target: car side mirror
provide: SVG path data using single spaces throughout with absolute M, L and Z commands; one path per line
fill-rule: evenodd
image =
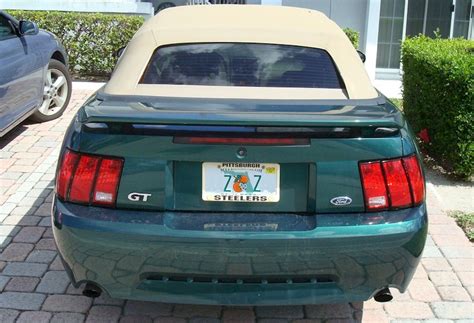
M 120 58 L 120 57 L 123 53 L 126 47 L 127 46 L 124 46 L 115 51 L 114 55 L 116 58 Z
M 366 55 L 362 52 L 359 50 L 357 50 L 357 52 L 359 56 L 363 63 L 365 63 L 366 59 Z
M 39 29 L 36 23 L 30 21 L 22 20 L 19 23 L 19 31 L 20 35 L 34 35 L 38 34 L 39 30 Z

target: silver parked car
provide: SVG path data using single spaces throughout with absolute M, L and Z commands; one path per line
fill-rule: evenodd
M 62 115 L 69 102 L 72 88 L 70 75 L 67 66 L 67 56 L 64 48 L 59 41 L 52 33 L 40 30 L 35 23 L 23 20 L 19 21 L 4 12 L 0 11 L 0 137 L 24 120 L 29 117 L 34 121 L 41 122 L 54 119 Z

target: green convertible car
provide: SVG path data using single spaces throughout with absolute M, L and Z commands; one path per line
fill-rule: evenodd
M 67 131 L 59 160 L 52 216 L 55 241 L 69 276 L 75 286 L 85 284 L 84 295 L 95 297 L 104 291 L 112 297 L 177 303 L 253 305 L 306 304 L 392 299 L 389 288 L 405 291 L 419 263 L 427 233 L 427 215 L 424 178 L 415 138 L 400 111 L 372 86 L 359 56 L 341 29 L 320 12 L 303 9 L 279 7 L 215 5 L 211 6 L 189 6 L 164 10 L 144 24 L 125 49 L 109 82 L 81 107 Z

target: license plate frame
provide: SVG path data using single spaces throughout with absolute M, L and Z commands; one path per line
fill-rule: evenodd
M 264 203 L 277 203 L 280 199 L 280 165 L 275 163 L 230 162 L 203 162 L 201 167 L 202 173 L 202 200 L 208 202 L 229 202 Z

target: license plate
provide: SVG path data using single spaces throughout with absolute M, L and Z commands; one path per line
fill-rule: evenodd
M 241 163 L 237 162 L 221 163 L 206 162 L 202 164 L 202 198 L 204 201 L 225 202 L 251 202 L 255 203 L 278 202 L 280 198 L 280 168 L 279 164 L 260 163 Z

